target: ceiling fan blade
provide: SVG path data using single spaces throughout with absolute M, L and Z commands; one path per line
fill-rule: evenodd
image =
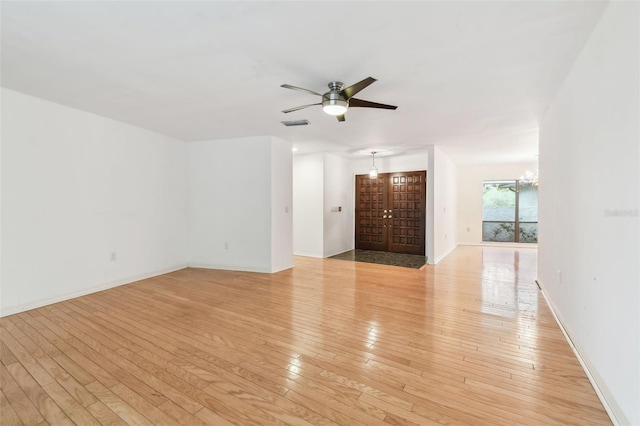
M 296 107 L 281 111 L 284 113 L 288 113 L 302 109 L 312 106 L 319 105 L 323 104 L 321 103 L 318 103 L 314 104 L 310 104 Z
M 300 91 L 315 95 L 320 96 L 322 96 L 322 94 L 318 93 L 317 92 L 302 88 L 286 84 L 282 84 L 280 87 L 286 88 L 288 89 Z
M 345 121 L 345 117 L 343 113 L 342 115 L 340 115 L 336 116 L 336 117 L 339 122 L 343 122 Z
M 371 77 L 367 77 L 367 78 L 344 89 L 342 91 L 347 99 L 349 99 L 362 90 L 367 87 L 374 82 L 377 81 L 376 79 Z
M 354 98 L 349 99 L 349 107 L 365 107 L 372 108 L 389 109 L 393 110 L 397 109 L 397 106 L 390 105 L 378 103 L 373 102 Z

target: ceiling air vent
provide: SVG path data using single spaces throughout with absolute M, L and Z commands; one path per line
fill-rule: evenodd
M 302 126 L 310 124 L 309 120 L 303 119 L 305 120 L 296 120 L 286 121 L 282 121 L 283 124 L 288 127 L 291 126 Z

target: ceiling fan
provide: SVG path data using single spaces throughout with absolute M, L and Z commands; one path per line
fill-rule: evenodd
M 346 120 L 344 115 L 349 107 L 360 107 L 386 109 L 396 110 L 397 106 L 382 104 L 355 98 L 352 97 L 377 80 L 369 77 L 346 88 L 343 83 L 338 81 L 333 81 L 328 84 L 330 90 L 323 94 L 310 90 L 286 84 L 281 85 L 281 87 L 304 92 L 322 97 L 322 102 L 291 108 L 281 112 L 287 113 L 317 105 L 322 105 L 323 111 L 328 114 L 336 116 L 337 120 L 341 122 Z

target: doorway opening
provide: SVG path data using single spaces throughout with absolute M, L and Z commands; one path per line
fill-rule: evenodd
M 356 175 L 355 190 L 356 197 L 355 204 L 355 249 L 374 250 L 425 256 L 426 201 L 426 171 L 381 173 L 375 178 L 371 178 L 367 175 Z

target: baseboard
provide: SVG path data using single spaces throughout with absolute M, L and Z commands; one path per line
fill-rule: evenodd
M 451 248 L 444 254 L 440 256 L 435 258 L 435 260 L 433 264 L 437 264 L 441 261 L 453 251 L 457 248 L 458 244 L 456 244 Z
M 289 269 L 294 268 L 294 263 L 283 267 L 279 267 L 275 269 L 255 267 L 251 267 L 236 265 L 221 265 L 217 264 L 197 263 L 189 263 L 188 267 L 193 268 L 208 269 L 217 270 L 236 271 L 245 272 L 262 273 L 266 273 L 270 274 L 275 273 Z
M 294 266 L 292 263 L 291 265 L 274 269 L 271 270 L 270 273 L 275 273 L 290 269 L 294 268 Z
M 618 414 L 615 412 L 620 410 L 614 408 L 605 395 L 609 393 L 604 386 L 602 388 L 596 379 L 597 373 L 591 371 L 590 364 L 587 358 L 582 356 L 579 349 L 575 345 L 568 332 L 556 311 L 555 306 L 549 298 L 540 282 L 536 280 L 536 283 L 540 289 L 543 296 L 554 318 L 570 347 L 575 355 L 588 378 L 598 397 L 614 425 L 618 426 L 630 424 L 622 413 Z M 612 401 L 614 399 L 610 397 Z
M 325 254 L 321 257 L 325 258 L 328 258 L 348 251 L 355 250 L 352 248 L 345 248 L 347 249 L 342 249 Z
M 292 254 L 295 256 L 305 257 L 318 258 L 323 258 L 322 254 L 314 253 L 300 252 L 296 252 Z
M 266 273 L 273 273 L 269 268 L 251 267 L 244 266 L 238 265 L 223 265 L 215 264 L 195 263 L 191 263 L 187 266 L 191 268 L 212 269 L 218 270 L 237 271 L 245 272 Z
M 493 247 L 516 248 L 532 248 L 537 249 L 539 244 L 535 243 L 520 243 L 498 242 L 459 242 L 458 245 L 461 246 L 474 246 Z
M 153 277 L 177 271 L 189 267 L 185 264 L 184 264 L 152 272 L 129 277 L 106 283 L 80 291 L 64 295 L 25 304 L 11 307 L 2 310 L 0 317 L 8 316 L 49 305 L 61 302 L 105 290 L 127 284 Z

